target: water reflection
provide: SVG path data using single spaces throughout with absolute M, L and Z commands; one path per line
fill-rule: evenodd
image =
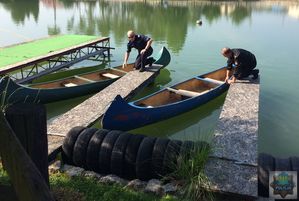
M 166 41 L 170 50 L 176 53 L 181 51 L 185 43 L 188 27 L 195 27 L 197 19 L 202 19 L 204 24 L 211 24 L 215 22 L 220 18 L 224 16 L 230 19 L 234 25 L 240 25 L 248 18 L 250 18 L 253 11 L 257 11 L 262 12 L 267 11 L 280 13 L 292 16 L 299 19 L 299 10 L 298 3 L 290 2 L 248 2 L 244 1 L 240 2 L 224 2 L 206 1 L 208 2 L 188 1 L 107 1 L 103 0 L 99 1 L 86 1 L 82 2 L 78 1 L 60 0 L 41 0 L 42 5 L 53 10 L 47 10 L 49 16 L 53 16 L 54 25 L 48 26 L 48 35 L 60 34 L 61 30 L 65 29 L 73 33 L 92 35 L 110 36 L 113 34 L 116 45 L 120 46 L 126 38 L 125 32 L 129 29 L 133 29 L 139 32 L 149 34 L 157 41 Z M 17 24 L 24 23 L 25 20 L 31 16 L 37 21 L 39 14 L 39 0 L 0 0 L 5 10 L 10 10 L 13 21 Z M 56 11 L 57 8 L 68 10 L 74 10 L 71 15 L 67 15 L 67 27 L 61 27 L 61 24 L 57 24 Z M 52 22 L 51 17 L 48 19 Z
M 27 1 L 21 0 L 0 0 L 0 3 L 3 5 L 4 9 L 10 11 L 12 20 L 18 25 L 19 24 L 24 24 L 25 19 L 28 18 L 33 17 L 36 23 L 38 21 L 39 11 L 39 0 L 25 0 Z
M 60 34 L 61 30 L 57 25 L 56 9 L 57 7 L 61 7 L 61 4 L 55 0 L 42 0 L 42 1 L 47 7 L 51 7 L 53 8 L 53 12 L 54 24 L 53 26 L 48 26 L 48 34 L 51 35 L 56 35 Z
M 288 10 L 288 15 L 297 19 L 299 19 L 299 5 L 293 5 L 295 6 L 290 6 Z
M 125 45 L 127 41 L 126 32 L 130 28 L 153 37 L 155 41 L 154 46 L 166 46 L 172 52 L 172 63 L 167 67 L 166 76 L 162 76 L 160 84 L 156 83 L 144 91 L 139 97 L 157 90 L 162 86 L 180 81 L 193 75 L 210 71 L 213 66 L 219 66 L 224 64 L 224 60 L 219 53 L 220 48 L 224 45 L 243 47 L 254 51 L 258 57 L 259 65 L 262 75 L 260 103 L 260 115 L 259 142 L 268 146 L 262 146 L 264 153 L 272 149 L 272 153 L 278 154 L 283 149 L 288 153 L 298 153 L 298 116 L 298 93 L 294 93 L 298 89 L 296 81 L 298 72 L 298 39 L 299 1 L 200 1 L 177 1 L 173 0 L 165 1 L 105 1 L 44 0 L 0 0 L 1 34 L 1 45 L 8 45 L 18 42 L 23 42 L 25 37 L 19 35 L 28 35 L 32 39 L 45 37 L 49 34 L 90 34 L 111 37 L 111 45 L 117 48 L 113 51 L 113 61 L 111 65 L 114 66 L 122 62 Z M 214 123 L 215 111 L 219 111 L 216 106 L 209 108 L 210 112 L 200 110 L 193 115 L 207 113 L 200 120 L 189 120 L 196 123 L 189 126 L 186 120 L 189 116 L 182 116 L 175 121 L 167 121 L 158 125 L 153 125 L 152 130 L 156 127 L 162 132 L 187 133 L 208 128 Z M 59 104 L 48 105 L 52 117 L 59 114 L 58 108 Z M 199 27 L 195 22 L 202 19 L 203 25 Z M 75 102 L 65 102 L 60 105 L 71 105 Z M 186 125 L 179 128 L 181 123 Z M 65 112 L 64 107 L 60 112 Z

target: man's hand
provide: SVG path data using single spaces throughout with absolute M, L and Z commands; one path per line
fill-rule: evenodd
M 235 82 L 231 79 L 230 79 L 228 80 L 227 81 L 228 84 L 234 83 Z
M 223 82 L 228 82 L 229 78 L 229 76 L 226 76 L 225 81 Z
M 140 52 L 140 54 L 144 54 L 146 51 L 146 49 L 142 49 Z
M 229 84 L 231 84 L 235 82 L 236 80 L 237 79 L 233 76 L 232 78 L 227 80 L 226 82 Z

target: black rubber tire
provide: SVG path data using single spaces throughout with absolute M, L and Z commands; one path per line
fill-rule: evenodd
M 299 183 L 299 175 L 298 177 L 299 169 L 299 158 L 297 157 L 290 157 L 291 165 L 291 170 L 293 171 L 297 171 L 297 186 Z
M 127 145 L 125 152 L 124 165 L 124 169 L 123 174 L 124 178 L 131 179 L 135 179 L 136 177 L 136 160 L 138 151 L 141 143 L 145 137 L 144 135 L 133 135 Z
M 152 161 L 151 165 L 152 169 L 152 173 L 151 173 L 153 178 L 161 178 L 161 176 L 164 176 L 163 171 L 163 162 L 165 153 L 167 146 L 170 141 L 169 139 L 163 138 L 157 138 L 154 145 L 152 155 Z
M 289 158 L 275 158 L 275 171 L 290 171 L 291 169 L 291 163 Z
M 111 169 L 111 173 L 117 175 L 121 177 L 123 177 L 125 154 L 126 148 L 128 143 L 130 139 L 133 135 L 128 133 L 122 133 L 118 138 L 115 143 L 112 151 L 111 158 L 111 163 L 110 161 Z
M 99 154 L 99 172 L 103 174 L 109 174 L 110 172 L 110 170 L 111 154 L 114 147 L 114 144 L 121 133 L 124 133 L 121 131 L 113 130 L 109 132 L 108 132 L 101 145 L 101 148 Z
M 96 131 L 90 140 L 89 144 L 88 145 L 86 156 L 86 165 L 88 170 L 93 170 L 91 171 L 99 172 L 99 162 L 98 164 L 99 158 L 99 154 L 101 146 L 102 143 L 106 135 L 109 131 L 110 130 L 102 129 L 98 129 L 100 130 Z
M 291 170 L 294 171 L 299 171 L 299 158 L 297 157 L 290 157 L 291 165 Z M 298 180 L 299 179 L 299 175 L 297 175 Z
M 81 167 L 86 169 L 86 154 L 89 142 L 91 138 L 97 130 L 96 128 L 86 128 L 85 130 L 81 132 L 77 139 L 73 149 L 73 161 L 76 166 Z
M 177 162 L 179 155 L 181 149 L 182 141 L 176 140 L 170 140 L 170 142 L 168 144 L 164 154 L 163 164 L 163 168 L 162 172 L 163 174 L 167 174 L 173 172 L 175 169 L 177 165 Z
M 274 158 L 270 155 L 262 153 L 260 153 L 258 159 L 258 192 L 259 196 L 268 197 L 269 195 L 269 171 L 274 171 L 275 169 L 275 158 Z
M 62 145 L 62 159 L 64 162 L 65 163 L 73 165 L 74 164 L 72 158 L 73 160 L 73 149 L 76 141 L 81 132 L 86 128 L 84 127 L 79 126 L 77 127 L 73 127 L 67 134 Z
M 146 181 L 152 178 L 151 172 L 152 172 L 151 162 L 154 145 L 157 138 L 151 137 L 145 137 L 141 143 L 137 154 L 136 163 L 136 177 L 141 180 Z

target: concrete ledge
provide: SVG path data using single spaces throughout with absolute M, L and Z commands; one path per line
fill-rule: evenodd
M 252 83 L 248 80 L 242 80 L 235 83 L 230 86 L 216 129 L 213 142 L 215 149 L 214 156 L 248 163 L 248 164 L 257 165 L 257 143 L 258 121 L 259 99 L 259 79 Z
M 241 194 L 246 196 L 250 196 L 257 197 L 257 168 L 252 166 L 242 165 L 236 164 L 232 161 L 225 160 L 221 159 L 213 159 L 208 160 L 205 171 L 209 179 L 212 184 L 211 189 L 216 191 L 220 191 L 228 193 Z
M 48 135 L 48 154 L 52 153 L 54 151 L 59 147 L 62 145 L 64 138 L 64 136 Z
M 249 80 L 239 80 L 235 83 L 231 85 L 227 94 L 218 123 L 217 124 L 212 144 L 214 149 L 212 156 L 206 167 L 206 172 L 212 183 L 214 190 L 221 191 L 254 197 L 257 197 L 257 160 L 258 156 L 257 151 L 258 127 L 259 95 L 259 79 L 255 80 L 247 79 Z

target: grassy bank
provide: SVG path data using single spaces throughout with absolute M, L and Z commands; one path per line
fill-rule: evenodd
M 50 182 L 51 190 L 58 201 L 95 201 L 99 200 L 104 201 L 177 201 L 182 200 L 176 198 L 172 196 L 165 196 L 161 198 L 153 195 L 140 192 L 133 191 L 122 187 L 117 185 L 106 185 L 102 184 L 91 178 L 79 177 L 70 178 L 70 177 L 62 173 L 56 173 L 50 175 Z M 0 164 L 0 184 L 10 185 L 8 174 L 3 170 Z
M 104 184 L 97 182 L 94 178 L 80 177 L 70 177 L 65 174 L 61 173 L 50 174 L 50 182 L 51 190 L 57 200 L 62 201 L 95 201 L 99 200 L 104 201 L 177 201 L 182 200 L 175 197 L 167 195 L 161 198 L 154 195 L 149 194 L 130 190 L 117 185 L 110 185 Z M 9 178 L 7 174 L 3 169 L 0 162 L 0 184 L 10 185 Z
M 146 193 L 133 191 L 117 185 L 109 185 L 100 183 L 93 178 L 81 177 L 70 177 L 63 173 L 55 173 L 50 175 L 50 182 L 51 190 L 54 194 L 57 200 L 70 201 L 92 201 L 96 200 L 107 201 L 157 201 L 202 200 L 213 200 L 212 194 L 206 191 L 204 187 L 208 187 L 209 183 L 203 172 L 204 166 L 210 152 L 209 146 L 199 147 L 195 146 L 192 150 L 189 156 L 185 155 L 179 156 L 179 162 L 175 167 L 175 171 L 164 178 L 166 180 L 172 180 L 176 181 L 182 190 L 179 198 L 173 196 L 167 195 L 163 197 L 159 197 Z M 3 169 L 0 162 L 0 184 L 10 184 L 8 174 Z
M 147 194 L 126 189 L 120 186 L 116 185 L 106 185 L 99 183 L 95 180 L 91 178 L 86 178 L 78 177 L 70 178 L 62 173 L 59 173 L 51 175 L 50 180 L 51 188 L 55 195 L 59 200 L 81 201 L 91 201 L 95 200 L 108 201 L 117 201 L 115 200 L 124 201 L 154 201 L 152 200 L 161 201 L 177 201 L 179 200 L 171 196 L 167 196 L 160 198 L 153 195 Z
M 69 201 L 90 201 L 94 200 L 111 201 L 157 201 L 174 201 L 183 200 L 187 201 L 202 200 L 215 200 L 212 194 L 206 190 L 209 186 L 209 182 L 204 173 L 204 166 L 207 160 L 211 150 L 210 146 L 206 143 L 200 143 L 199 146 L 195 146 L 190 150 L 185 152 L 185 154 L 180 154 L 177 161 L 172 168 L 174 172 L 169 174 L 163 178 L 163 180 L 172 181 L 178 184 L 180 190 L 179 194 L 179 198 L 173 196 L 167 195 L 163 197 L 158 197 L 149 193 L 137 192 L 118 185 L 110 185 L 99 183 L 95 178 L 81 177 L 69 177 L 68 175 L 59 172 L 50 174 L 50 182 L 51 190 L 54 194 L 57 200 Z M 0 161 L 0 184 L 9 184 L 9 178 L 6 172 L 4 171 Z

